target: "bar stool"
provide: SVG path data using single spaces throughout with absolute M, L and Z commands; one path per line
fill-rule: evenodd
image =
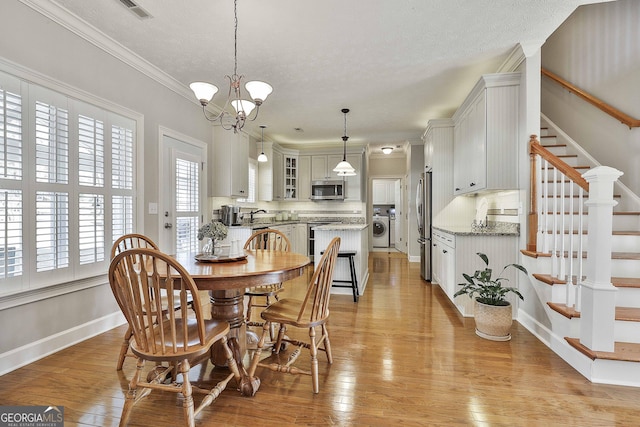
M 339 251 L 337 257 L 340 258 L 348 258 L 349 262 L 350 274 L 350 280 L 333 280 L 332 287 L 337 287 L 352 288 L 353 296 L 353 301 L 358 303 L 359 295 L 355 264 L 355 259 L 356 251 Z M 344 285 L 334 283 L 345 283 Z M 321 255 L 325 252 L 322 250 Z

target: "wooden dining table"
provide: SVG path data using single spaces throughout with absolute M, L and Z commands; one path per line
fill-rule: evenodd
M 226 321 L 230 324 L 231 330 L 229 336 L 231 341 L 236 347 L 236 361 L 243 372 L 243 360 L 247 346 L 247 335 L 244 308 L 244 295 L 246 288 L 263 285 L 284 282 L 303 275 L 305 267 L 311 263 L 309 257 L 298 253 L 266 250 L 245 250 L 242 259 L 224 263 L 224 259 L 207 262 L 197 261 L 195 253 L 184 253 L 175 255 L 176 259 L 183 265 L 193 278 L 199 290 L 209 291 L 211 299 L 211 314 L 213 319 Z M 226 364 L 226 357 L 221 348 L 214 349 L 210 360 L 217 366 L 222 366 Z M 259 380 L 247 379 L 252 381 L 253 385 L 242 391 L 246 395 L 253 395 L 259 386 Z

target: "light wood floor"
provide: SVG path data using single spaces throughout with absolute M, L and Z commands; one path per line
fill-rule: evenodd
M 408 264 L 403 254 L 376 252 L 370 258 L 370 281 L 359 303 L 353 303 L 350 296 L 332 296 L 330 330 L 335 363 L 329 367 L 320 353 L 320 395 L 312 394 L 310 377 L 261 372 L 262 387 L 254 398 L 243 398 L 234 389 L 227 389 L 218 400 L 199 415 L 197 426 L 277 426 L 300 425 L 331 426 L 427 426 L 432 425 L 525 426 L 625 426 L 640 425 L 640 389 L 591 384 L 520 326 L 514 325 L 511 342 L 494 342 L 481 339 L 474 334 L 473 320 L 459 318 L 439 288 L 420 281 L 417 263 Z M 120 327 L 0 377 L 0 405 L 61 405 L 65 407 L 65 426 L 117 426 L 123 403 L 123 393 L 134 366 L 133 359 L 127 359 L 122 375 L 115 371 L 116 358 L 125 328 Z M 180 426 L 182 421 L 181 399 L 173 394 L 154 392 L 134 409 L 129 426 Z M 208 367 L 194 372 L 194 378 L 209 380 L 222 373 Z M 303 280 L 287 285 L 287 294 L 300 293 L 305 286 Z M 297 361 L 308 362 L 308 352 Z

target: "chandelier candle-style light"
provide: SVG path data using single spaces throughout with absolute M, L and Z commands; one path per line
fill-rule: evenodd
M 273 90 L 272 86 L 267 83 L 260 81 L 250 81 L 245 84 L 245 88 L 252 100 L 242 99 L 243 95 L 241 86 L 244 76 L 237 73 L 237 31 L 238 27 L 237 8 L 237 0 L 234 0 L 234 71 L 231 76 L 227 75 L 226 78 L 229 79 L 229 90 L 227 99 L 221 112 L 217 116 L 211 117 L 206 113 L 206 107 L 213 97 L 218 91 L 218 87 L 212 84 L 205 82 L 194 82 L 190 84 L 190 87 L 201 104 L 205 118 L 210 121 L 219 121 L 223 128 L 227 130 L 233 129 L 236 132 L 243 128 L 246 120 L 252 121 L 257 118 L 259 109 L 262 104 Z M 229 126 L 225 125 L 225 121 L 230 114 L 226 111 L 230 103 L 235 111 L 235 122 Z M 253 110 L 256 114 L 251 118 L 249 118 Z
M 260 154 L 257 159 L 258 162 L 266 162 L 269 160 L 264 152 L 264 128 L 266 128 L 266 126 L 264 125 L 260 125 L 261 131 L 261 132 L 262 152 Z
M 342 137 L 343 143 L 343 160 L 337 164 L 337 165 L 333 170 L 339 176 L 355 176 L 356 174 L 355 168 L 346 160 L 346 143 L 349 138 L 347 135 L 347 126 L 346 115 L 350 110 L 345 108 L 341 110 L 344 115 L 344 136 Z

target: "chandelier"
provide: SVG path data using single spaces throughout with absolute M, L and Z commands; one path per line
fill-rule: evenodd
M 241 87 L 244 76 L 237 73 L 237 31 L 238 27 L 237 8 L 237 0 L 234 0 L 234 71 L 231 76 L 227 75 L 226 77 L 229 81 L 229 90 L 227 99 L 224 106 L 219 114 L 215 116 L 209 116 L 206 111 L 206 107 L 218 91 L 218 87 L 212 84 L 205 82 L 193 82 L 189 85 L 202 106 L 205 118 L 210 121 L 219 121 L 222 127 L 227 130 L 233 129 L 236 132 L 243 128 L 246 120 L 252 121 L 257 118 L 260 106 L 261 106 L 273 89 L 269 84 L 261 81 L 250 81 L 245 84 L 246 91 L 252 100 L 243 99 L 243 93 Z M 235 123 L 230 113 L 226 111 L 230 103 L 235 112 Z M 230 119 L 232 123 L 230 126 L 225 123 Z M 250 119 L 250 115 L 255 110 L 255 115 Z
M 346 160 L 346 143 L 349 138 L 347 135 L 347 122 L 346 115 L 350 110 L 345 108 L 341 110 L 344 115 L 344 136 L 342 137 L 343 143 L 343 160 L 337 164 L 337 166 L 332 170 L 337 173 L 338 176 L 355 176 L 356 174 L 355 168 Z

